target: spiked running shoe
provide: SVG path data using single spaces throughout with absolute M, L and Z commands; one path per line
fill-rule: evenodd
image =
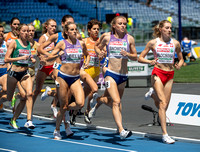
M 74 135 L 74 133 L 72 132 L 70 127 L 67 127 L 65 130 L 67 138 L 68 137 L 70 137 Z
M 59 140 L 63 139 L 62 138 L 61 133 L 60 135 L 60 131 L 54 130 L 53 137 L 54 135 L 54 139 Z
M 90 118 L 89 118 L 87 113 L 85 111 L 84 116 L 84 120 L 87 124 L 91 124 L 91 122 Z
M 51 104 L 51 109 L 53 113 L 54 118 L 57 118 L 57 112 L 58 114 L 57 108 L 52 105 Z
M 51 89 L 49 86 L 46 86 L 45 92 L 43 92 L 41 96 L 41 100 L 44 101 L 48 96 L 48 92 L 52 90 Z
M 162 139 L 163 143 L 170 144 L 174 144 L 175 142 L 175 140 L 168 136 L 168 134 L 164 135 L 163 134 Z
M 32 120 L 31 122 L 30 120 L 26 122 L 24 126 L 25 127 L 30 129 L 34 129 L 35 127 L 32 122 Z
M 120 133 L 120 137 L 121 139 L 125 139 L 131 136 L 132 134 L 132 132 L 130 131 L 122 130 Z
M 154 93 L 154 89 L 152 87 L 148 89 L 150 90 L 145 94 L 145 100 L 146 100 L 150 99 L 152 94 Z
M 15 105 L 17 98 L 16 99 L 17 92 L 15 92 L 12 99 L 11 104 L 11 108 L 14 108 L 15 106 Z
M 93 96 L 93 97 L 90 102 L 90 107 L 92 108 L 96 105 L 97 101 L 98 96 L 99 98 L 98 93 L 94 93 Z
M 91 108 L 88 114 L 88 116 L 90 119 L 94 117 L 96 113 L 96 106 L 92 107 L 94 108 Z
M 16 123 L 17 122 L 11 119 L 10 123 L 8 124 L 11 126 L 15 129 L 19 129 L 19 128 Z

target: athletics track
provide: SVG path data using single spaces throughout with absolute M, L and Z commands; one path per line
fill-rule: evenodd
M 173 152 L 177 151 L 184 152 L 198 152 L 200 148 L 200 144 L 196 143 L 190 143 L 178 141 L 172 145 L 163 144 L 160 139 L 151 139 L 143 137 L 137 136 L 133 136 L 125 140 L 121 140 L 117 134 L 111 131 L 88 129 L 84 127 L 72 127 L 72 131 L 75 133 L 73 137 L 67 139 L 63 130 L 61 133 L 64 138 L 61 140 L 54 140 L 52 133 L 55 127 L 54 121 L 36 118 L 34 122 L 37 127 L 33 130 L 26 129 L 23 125 L 26 117 L 22 115 L 18 120 L 18 125 L 22 127 L 18 130 L 12 129 L 8 124 L 12 114 L 8 112 L 0 112 L 0 151 L 7 151 L 14 152 L 16 151 L 21 152 L 26 151 L 30 152 L 40 151 L 44 152 L 45 151 L 51 152 L 50 151 L 64 152 L 69 151 L 77 152 L 75 151 L 86 152 L 115 152 L 119 151 L 130 152 L 134 152 L 138 151 L 147 152 L 151 151 L 156 152 Z M 62 125 L 61 128 L 65 128 Z

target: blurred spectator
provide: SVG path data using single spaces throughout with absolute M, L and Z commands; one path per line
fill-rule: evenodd
M 85 38 L 85 32 L 84 34 L 85 30 L 83 28 L 80 33 L 81 37 L 84 38 Z
M 197 45 L 197 42 L 192 40 L 190 40 L 186 37 L 184 37 L 181 43 L 182 49 L 184 51 L 182 51 L 184 62 L 187 63 L 191 61 L 195 61 L 197 57 L 197 56 L 192 46 L 193 45 Z
M 151 7 L 151 2 L 154 0 L 147 0 L 146 3 L 147 6 L 150 7 Z
M 172 25 L 173 21 L 173 16 L 172 18 L 173 14 L 174 13 L 170 13 L 170 15 L 171 16 L 167 17 L 167 19 Z
M 39 19 L 37 17 L 33 22 L 34 28 L 35 26 L 36 31 L 41 31 L 41 23 Z
M 133 24 L 133 20 L 130 16 L 128 19 L 127 28 L 128 33 L 130 33 L 132 29 Z

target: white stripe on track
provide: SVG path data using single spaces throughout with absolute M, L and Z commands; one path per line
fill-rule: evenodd
M 79 123 L 75 123 L 76 126 L 85 127 L 91 129 L 89 128 L 93 129 L 104 130 L 115 132 L 116 132 L 116 129 L 114 128 L 110 128 L 99 126 L 90 125 Z M 132 131 L 133 134 L 137 136 L 151 138 L 161 139 L 162 137 L 162 135 L 158 135 L 157 133 L 157 135 L 149 133 L 140 132 L 134 131 Z M 182 137 L 170 136 L 172 137 L 176 140 L 187 142 L 198 143 L 200 143 L 200 139 L 188 138 Z M 43 116 L 33 115 L 33 117 L 40 119 L 54 121 L 56 120 L 52 118 L 48 118 Z M 8 109 L 5 109 L 4 107 L 4 111 L 11 112 L 12 114 L 12 110 Z M 28 115 L 25 113 L 20 113 L 23 115 Z
M 11 152 L 18 152 L 13 150 L 8 149 L 0 148 L 0 150 Z
M 125 149 L 115 148 L 113 147 L 103 146 L 91 144 L 85 143 L 76 142 L 72 141 L 62 140 L 58 140 L 52 139 L 48 137 L 36 135 L 30 135 L 33 137 L 44 139 L 52 140 L 60 142 L 63 142 L 75 144 L 86 146 L 95 147 L 106 149 L 108 149 L 120 151 L 133 152 L 138 152 L 136 151 Z M 12 133 L 15 133 L 27 136 L 27 134 L 25 133 L 21 133 L 9 130 L 3 129 L 0 128 L 1 131 Z M 12 152 L 16 152 L 14 151 L 9 151 Z

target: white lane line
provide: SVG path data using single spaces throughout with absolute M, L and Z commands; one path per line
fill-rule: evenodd
M 104 130 L 115 132 L 116 132 L 116 129 L 114 128 L 110 128 L 99 126 L 90 125 L 79 123 L 75 123 L 76 126 L 85 127 L 91 129 L 89 128 L 93 129 Z M 132 131 L 133 134 L 137 136 L 150 138 L 157 138 L 161 139 L 162 137 L 161 135 L 157 135 L 149 133 L 138 132 L 136 131 Z M 200 143 L 200 139 L 189 138 L 181 137 L 171 136 L 176 140 L 177 140 L 185 142 Z M 54 121 L 56 120 L 52 118 L 48 118 L 43 116 L 33 115 L 33 117 L 40 119 L 48 120 L 53 121 Z M 12 110 L 8 109 L 5 109 L 4 107 L 4 111 L 11 112 L 12 114 Z M 28 115 L 25 113 L 20 113 L 23 115 Z
M 11 152 L 18 152 L 13 150 L 8 149 L 0 148 L 0 150 Z
M 103 146 L 91 144 L 85 143 L 76 142 L 72 141 L 62 140 L 58 140 L 52 139 L 48 137 L 36 135 L 30 135 L 33 137 L 45 139 L 52 140 L 60 142 L 63 142 L 75 144 L 86 146 L 95 147 L 106 149 L 110 149 L 119 151 L 134 152 L 138 152 L 136 151 L 125 149 L 115 148 L 113 147 Z M 27 134 L 25 133 L 21 133 L 9 130 L 3 129 L 0 128 L 1 131 L 15 133 L 27 136 Z

